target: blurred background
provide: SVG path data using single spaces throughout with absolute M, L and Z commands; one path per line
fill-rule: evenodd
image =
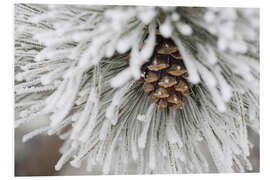
M 60 148 L 63 142 L 56 136 L 41 135 L 37 136 L 25 143 L 22 142 L 23 135 L 35 128 L 40 127 L 42 123 L 46 123 L 46 119 L 40 121 L 33 121 L 24 125 L 15 130 L 15 168 L 14 176 L 44 176 L 79 175 L 95 175 L 102 174 L 101 170 L 98 168 L 93 169 L 93 172 L 87 172 L 85 166 L 87 165 L 82 164 L 81 168 L 74 168 L 68 163 L 59 171 L 55 171 L 54 167 L 61 155 L 59 152 L 59 148 Z M 249 158 L 253 166 L 253 171 L 248 172 L 259 172 L 259 161 L 260 157 L 259 150 L 259 136 L 254 133 L 253 131 L 249 130 L 249 135 L 250 139 L 254 146 L 251 150 L 251 153 Z M 210 173 L 215 173 L 216 171 L 213 163 L 209 163 L 210 167 Z M 203 148 L 207 151 L 205 147 L 201 147 Z M 135 174 L 133 171 L 131 174 Z M 210 155 L 208 158 L 211 159 Z M 132 170 L 132 164 L 131 167 Z

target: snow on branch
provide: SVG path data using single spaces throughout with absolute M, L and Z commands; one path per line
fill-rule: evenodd
M 41 133 L 56 134 L 66 142 L 60 150 L 62 156 L 55 167 L 58 171 L 66 162 L 71 161 L 72 166 L 79 167 L 82 161 L 88 161 L 88 169 L 95 165 L 102 166 L 104 174 L 113 173 L 128 173 L 128 160 L 135 160 L 139 173 L 159 173 L 170 172 L 174 173 L 205 172 L 209 170 L 208 163 L 200 145 L 205 142 L 219 172 L 234 172 L 236 165 L 242 171 L 246 168 L 251 168 L 247 159 L 249 152 L 249 141 L 247 135 L 247 126 L 259 133 L 259 9 L 233 8 L 155 7 L 137 6 L 35 5 L 17 4 L 15 12 L 15 104 L 16 115 L 15 127 L 49 115 L 48 126 L 39 128 L 24 136 L 23 142 Z M 171 112 L 159 111 L 148 96 L 144 95 L 141 81 L 141 67 L 152 56 L 156 41 L 156 33 L 157 27 L 164 38 L 171 38 L 177 46 L 189 75 L 189 80 L 193 85 L 191 94 L 182 110 Z M 116 158 L 118 164 L 112 164 Z

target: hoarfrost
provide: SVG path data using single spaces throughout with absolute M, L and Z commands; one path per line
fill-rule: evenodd
M 38 5 L 16 4 L 15 46 L 15 108 L 16 114 L 15 127 L 36 120 L 41 117 L 51 116 L 47 127 L 41 127 L 23 136 L 24 142 L 41 133 L 56 134 L 66 141 L 60 150 L 62 155 L 55 167 L 58 171 L 69 160 L 74 167 L 79 167 L 84 160 L 88 163 L 87 167 L 89 171 L 96 165 L 102 166 L 104 174 L 128 173 L 127 161 L 132 160 L 137 164 L 137 173 L 176 173 L 205 172 L 209 170 L 208 163 L 199 143 L 206 143 L 215 164 L 219 172 L 241 172 L 252 168 L 248 159 L 249 152 L 247 126 L 259 133 L 259 56 L 258 51 L 259 9 L 232 8 L 148 7 L 141 7 L 61 5 L 53 5 L 48 8 Z M 193 85 L 192 92 L 182 110 L 171 112 L 159 111 L 147 96 L 143 96 L 142 84 L 137 80 L 141 78 L 141 66 L 151 57 L 155 46 L 157 25 L 162 36 L 172 39 L 178 47 L 188 72 L 190 81 Z M 115 159 L 120 159 L 114 167 L 111 166 Z

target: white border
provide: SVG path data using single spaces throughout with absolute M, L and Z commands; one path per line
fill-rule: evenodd
M 243 179 L 247 180 L 252 179 L 269 179 L 268 177 L 270 170 L 270 158 L 269 160 L 270 148 L 269 135 L 270 129 L 269 110 L 270 106 L 269 102 L 270 98 L 270 73 L 270 60 L 269 56 L 270 48 L 270 39 L 269 35 L 270 31 L 269 25 L 270 19 L 268 1 L 256 0 L 174 0 L 152 1 L 140 0 L 97 0 L 93 1 L 87 0 L 31 0 L 9 0 L 7 1 L 1 1 L 1 23 L 0 27 L 1 31 L 0 48 L 1 57 L 0 62 L 1 62 L 0 89 L 0 99 L 1 105 L 0 110 L 1 114 L 0 119 L 1 123 L 0 146 L 1 144 L 0 153 L 0 175 L 2 179 L 12 178 L 14 175 L 14 154 L 13 115 L 13 76 L 14 46 L 13 39 L 14 25 L 13 27 L 14 20 L 13 15 L 14 3 L 38 3 L 61 4 L 104 4 L 108 5 L 112 4 L 125 5 L 167 5 L 174 6 L 178 5 L 185 6 L 239 7 L 259 7 L 261 12 L 261 84 L 260 88 L 261 106 L 261 160 L 261 173 L 251 174 L 252 173 L 238 174 L 203 174 L 173 175 L 169 175 L 119 176 L 80 176 L 79 179 L 85 179 L 94 178 L 101 179 L 105 178 L 116 179 L 127 179 L 150 178 L 159 179 L 163 178 L 178 179 L 182 178 L 191 179 L 196 179 L 201 178 L 209 180 L 214 179 Z M 61 177 L 43 177 L 46 179 L 73 179 L 73 176 L 63 176 Z M 31 177 L 20 178 L 23 179 L 27 179 Z
M 158 0 L 127 0 L 12 0 L 16 3 L 24 2 L 27 3 L 40 3 L 61 4 L 80 4 L 107 5 L 147 5 L 154 6 L 152 5 L 167 6 L 205 6 L 224 7 L 259 7 L 260 3 L 258 3 L 258 0 L 244 0 L 240 1 L 232 0 L 162 0 L 164 1 Z

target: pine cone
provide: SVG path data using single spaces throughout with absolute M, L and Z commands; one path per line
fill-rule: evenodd
M 144 92 L 148 95 L 152 95 L 152 101 L 156 103 L 161 110 L 168 107 L 171 109 L 177 109 L 182 108 L 182 104 L 186 102 L 186 97 L 189 96 L 191 84 L 188 80 L 188 73 L 184 64 L 180 53 L 177 47 L 171 39 L 164 39 L 157 31 L 157 42 L 152 56 L 149 61 L 142 66 L 142 70 L 144 77 Z

